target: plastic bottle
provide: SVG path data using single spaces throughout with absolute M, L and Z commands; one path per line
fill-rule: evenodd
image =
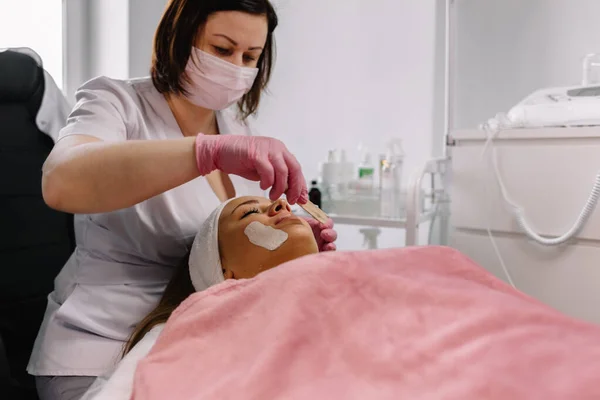
M 333 192 L 337 191 L 337 186 L 339 185 L 341 178 L 341 165 L 337 159 L 335 150 L 330 150 L 328 156 L 328 161 L 322 164 L 322 179 L 323 187 L 326 192 Z
M 322 204 L 321 208 L 328 213 L 336 213 L 336 202 L 338 202 L 340 198 L 339 188 L 341 180 L 341 164 L 337 159 L 337 150 L 330 150 L 328 156 L 328 161 L 322 164 L 322 198 L 321 200 Z
M 351 215 L 363 217 L 379 217 L 379 198 L 378 187 L 375 181 L 375 175 L 376 167 L 372 160 L 371 155 L 363 145 L 359 145 L 359 150 L 361 153 L 361 162 L 354 171 L 354 178 L 351 184 L 351 189 L 347 199 L 348 211 Z
M 341 151 L 340 170 L 340 190 L 344 195 L 348 195 L 348 189 L 351 183 L 354 178 L 355 174 L 354 164 L 347 159 L 346 151 L 342 149 Z
M 395 139 L 388 143 L 388 153 L 380 156 L 380 215 L 385 218 L 399 219 L 402 215 L 402 195 L 402 180 L 404 157 L 404 152 L 402 148 L 402 143 L 400 139 Z
M 309 200 L 314 204 L 320 208 L 322 208 L 322 197 L 321 192 L 317 186 L 317 182 L 318 181 L 314 180 L 311 183 L 311 188 L 309 192 Z
M 393 213 L 393 204 L 392 191 L 391 191 L 393 182 L 392 171 L 390 164 L 389 157 L 385 154 L 380 155 L 379 185 L 380 187 L 380 216 L 386 218 L 391 218 Z
M 358 177 L 360 189 L 370 191 L 374 188 L 375 168 L 371 159 L 371 154 L 365 153 L 363 160 L 359 165 L 358 170 Z

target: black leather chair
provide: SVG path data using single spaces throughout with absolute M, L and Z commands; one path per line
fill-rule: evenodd
M 34 380 L 25 370 L 46 307 L 48 294 L 52 291 L 54 279 L 74 249 L 73 216 L 49 209 L 43 201 L 41 190 L 42 166 L 54 144 L 53 140 L 37 127 L 36 118 L 43 98 L 45 87 L 44 70 L 32 56 L 16 51 L 0 51 L 0 399 L 37 399 Z

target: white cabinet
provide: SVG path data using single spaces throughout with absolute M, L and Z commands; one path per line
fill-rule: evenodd
M 527 239 L 503 200 L 491 168 L 490 156 L 482 157 L 485 138 L 482 131 L 471 130 L 453 132 L 454 145 L 451 149 L 453 172 L 451 213 L 453 230 L 450 241 L 451 245 L 469 256 L 485 268 L 505 279 L 500 263 L 486 229 L 491 230 L 506 265 L 519 289 L 570 315 L 600 323 L 600 211 L 596 209 L 585 228 L 569 245 L 555 248 L 544 247 Z M 536 231 L 543 235 L 557 236 L 566 232 L 572 225 L 587 200 L 600 167 L 600 128 L 570 128 L 518 130 L 505 131 L 494 141 L 501 175 L 512 200 L 524 208 L 527 220 Z

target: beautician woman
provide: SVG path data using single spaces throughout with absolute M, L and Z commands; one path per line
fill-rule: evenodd
M 277 24 L 277 17 L 269 0 L 171 0 L 156 31 L 151 78 L 122 81 L 101 77 L 85 83 L 77 93 L 77 103 L 43 169 L 43 192 L 46 202 L 53 208 L 75 214 L 77 248 L 57 278 L 28 368 L 37 381 L 41 400 L 70 400 L 80 398 L 97 376 L 105 373 L 113 367 L 131 330 L 157 303 L 175 267 L 188 250 L 197 230 L 207 216 L 223 201 L 234 196 L 259 194 L 269 187 L 272 200 L 285 193 L 290 204 L 307 200 L 306 184 L 297 160 L 279 140 L 251 135 L 245 119 L 257 111 L 261 94 L 268 82 L 274 58 L 273 32 Z M 321 250 L 334 250 L 336 235 L 331 224 L 320 226 L 314 219 L 311 224 Z

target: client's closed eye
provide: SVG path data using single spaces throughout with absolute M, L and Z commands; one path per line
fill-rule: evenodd
M 260 211 L 256 208 L 252 208 L 244 213 L 241 219 L 243 219 L 252 214 L 258 214 L 259 212 Z

